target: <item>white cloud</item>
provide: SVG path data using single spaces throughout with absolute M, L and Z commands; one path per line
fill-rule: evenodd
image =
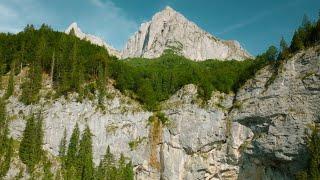
M 93 4 L 98 7 L 103 8 L 104 7 L 104 3 L 100 0 L 90 0 L 92 4 Z

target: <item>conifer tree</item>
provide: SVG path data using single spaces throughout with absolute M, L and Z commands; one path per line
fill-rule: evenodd
M 87 125 L 82 136 L 82 138 L 80 142 L 79 153 L 78 157 L 79 161 L 78 171 L 81 176 L 81 179 L 86 180 L 90 180 L 94 178 L 94 166 L 93 161 L 92 142 L 92 135 L 88 126 Z
M 3 77 L 2 76 L 4 75 L 5 65 L 4 59 L 2 55 L 2 50 L 0 46 L 0 90 L 4 89 L 3 88 Z
M 53 180 L 54 175 L 53 174 L 51 171 L 52 163 L 46 158 L 48 157 L 44 157 L 43 160 L 43 174 L 44 172 L 43 179 L 46 180 Z
M 0 179 L 7 174 L 7 173 L 9 169 L 11 160 L 13 153 L 13 140 L 12 138 L 8 138 L 9 132 L 9 124 L 6 113 L 6 106 L 4 101 L 1 97 L 0 102 Z
M 118 175 L 118 179 L 124 180 L 125 170 L 125 166 L 126 166 L 125 162 L 125 158 L 123 154 L 121 153 L 118 163 L 118 173 L 117 171 Z
M 292 39 L 291 45 L 290 49 L 291 47 L 291 51 L 295 52 L 300 50 L 303 49 L 304 49 L 304 43 L 302 37 L 301 39 L 301 34 L 297 31 L 296 30 Z
M 66 148 L 67 142 L 66 137 L 67 139 L 66 135 L 67 136 L 66 128 L 65 128 L 62 139 L 61 139 L 59 147 L 59 157 L 64 158 L 66 155 Z
M 320 179 L 320 136 L 319 132 L 320 133 L 319 129 L 316 129 L 320 127 L 314 127 L 312 132 L 311 136 L 309 136 L 308 144 L 308 148 L 310 156 L 310 160 L 309 169 L 311 177 L 311 179 L 317 180 L 315 179 Z
M 41 67 L 39 63 L 40 62 L 34 62 L 34 63 L 30 68 L 29 72 L 28 73 L 28 77 L 24 83 L 22 85 L 22 94 L 20 99 L 21 101 L 22 102 L 28 105 L 33 103 L 37 103 L 39 99 L 39 92 L 41 88 L 42 80 L 42 74 Z
M 100 64 L 98 68 L 99 68 L 98 71 L 97 88 L 98 86 L 98 102 L 99 106 L 103 111 L 104 109 L 103 102 L 106 95 L 106 87 L 105 89 L 106 83 L 106 76 L 105 69 L 104 69 L 102 64 Z
M 127 180 L 132 180 L 134 179 L 134 175 L 133 168 L 131 160 L 128 164 L 126 164 L 124 171 L 124 179 Z
M 79 147 L 79 139 L 80 133 L 78 124 L 76 124 L 72 134 L 70 140 L 68 147 L 67 155 L 66 160 L 66 164 L 67 178 L 69 178 L 76 175 L 76 169 L 78 162 L 77 163 L 77 158 Z
M 11 66 L 11 69 L 8 82 L 5 96 L 5 99 L 7 99 L 11 96 L 13 95 L 14 91 L 14 83 L 15 67 L 15 62 L 13 62 Z
M 0 164 L 0 178 L 5 176 L 9 170 L 12 157 L 13 157 L 13 139 L 11 138 L 7 138 L 5 144 L 4 152 L 0 157 L 1 157 Z
M 116 178 L 116 174 L 115 159 L 113 155 L 110 151 L 110 147 L 108 146 L 105 154 L 104 157 L 100 162 L 99 167 L 98 165 L 97 175 L 97 179 L 100 180 L 112 180 Z
M 27 121 L 25 129 L 23 133 L 23 137 L 20 145 L 19 154 L 20 158 L 24 164 L 26 164 L 28 168 L 28 170 L 32 173 L 36 164 L 38 164 L 41 160 L 43 156 L 42 144 L 43 142 L 43 131 L 42 127 L 43 121 L 42 116 L 40 111 L 38 115 L 32 114 L 30 118 L 27 119 Z
M 282 60 L 286 59 L 289 55 L 289 49 L 287 44 L 283 36 L 280 41 L 280 50 L 282 51 L 280 51 L 278 59 L 281 60 Z
M 267 50 L 265 54 L 266 57 L 268 61 L 273 62 L 277 59 L 278 51 L 276 47 L 274 46 L 270 46 Z
M 36 143 L 36 122 L 35 117 L 33 114 L 27 121 L 25 129 L 23 133 L 23 137 L 20 145 L 19 154 L 20 158 L 24 164 L 26 164 L 30 172 L 33 172 L 35 166 L 37 162 L 36 161 L 37 157 L 35 157 L 36 152 L 37 150 L 35 149 Z
M 36 128 L 34 133 L 36 134 L 35 144 L 34 148 L 36 151 L 35 156 L 36 154 L 36 158 L 35 159 L 37 163 L 40 162 L 44 154 L 43 153 L 43 149 L 42 149 L 44 133 L 43 130 L 43 119 L 41 109 L 40 111 L 36 117 Z

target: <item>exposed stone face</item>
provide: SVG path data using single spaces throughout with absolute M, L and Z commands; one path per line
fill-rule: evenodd
M 241 47 L 239 42 L 235 41 L 227 41 L 221 40 L 213 36 L 201 29 L 195 24 L 187 19 L 182 15 L 167 6 L 164 10 L 154 15 L 151 21 L 142 24 L 138 32 L 137 32 L 130 38 L 122 52 L 122 58 L 133 57 L 139 57 L 152 58 L 159 57 L 167 49 L 173 49 L 180 54 L 193 60 L 200 61 L 208 59 L 231 60 L 231 59 L 240 60 L 251 58 L 253 57 Z
M 58 147 L 65 128 L 69 139 L 75 124 L 79 124 L 82 131 L 87 123 L 93 134 L 93 146 L 95 162 L 98 163 L 108 144 L 115 155 L 122 153 L 132 159 L 135 169 L 136 179 L 191 179 L 292 179 L 294 174 L 306 166 L 307 157 L 305 139 L 307 126 L 317 121 L 320 110 L 320 45 L 297 54 L 284 63 L 274 81 L 266 85 L 272 74 L 269 66 L 259 71 L 254 78 L 248 81 L 236 94 L 212 93 L 212 98 L 204 105 L 197 96 L 197 87 L 193 85 L 186 85 L 169 99 L 161 104 L 163 112 L 169 120 L 167 124 L 159 126 L 161 131 L 156 143 L 151 137 L 155 127 L 147 120 L 153 114 L 142 109 L 138 103 L 123 95 L 111 86 L 108 87 L 108 92 L 114 97 L 105 101 L 106 109 L 105 113 L 96 109 L 96 101 L 85 100 L 81 103 L 75 101 L 73 95 L 66 101 L 63 97 L 53 101 L 45 101 L 42 105 L 26 106 L 18 102 L 17 97 L 11 97 L 7 107 L 8 111 L 13 118 L 10 128 L 12 137 L 19 140 L 25 125 L 23 116 L 28 115 L 31 110 L 43 109 L 45 125 L 44 149 L 54 155 L 58 155 Z M 143 139 L 134 149 L 129 146 L 129 142 L 138 140 Z M 9 178 L 20 171 L 10 170 Z M 151 154 L 155 155 L 155 159 L 151 159 Z M 156 162 L 160 167 L 152 166 Z M 18 165 L 12 165 L 13 169 Z
M 229 116 L 235 122 L 237 122 L 251 129 L 255 136 L 247 150 L 243 155 L 244 161 L 238 176 L 242 179 L 256 179 L 258 174 L 254 172 L 260 172 L 258 179 L 272 179 L 282 177 L 282 179 L 292 179 L 294 174 L 306 166 L 307 153 L 305 147 L 306 128 L 318 120 L 320 109 L 320 83 L 319 79 L 320 71 L 320 47 L 318 46 L 295 55 L 284 63 L 274 81 L 268 87 L 264 86 L 272 75 L 268 67 L 259 72 L 253 79 L 248 81 L 244 87 L 237 93 L 236 102 L 240 104 L 239 108 L 234 108 Z
M 120 52 L 114 48 L 110 45 L 105 42 L 105 41 L 98 37 L 90 34 L 86 34 L 82 32 L 80 28 L 78 26 L 75 22 L 71 24 L 65 31 L 66 34 L 70 34 L 71 31 L 74 30 L 75 36 L 81 39 L 87 40 L 93 44 L 104 47 L 106 48 L 109 54 L 117 57 L 120 58 Z

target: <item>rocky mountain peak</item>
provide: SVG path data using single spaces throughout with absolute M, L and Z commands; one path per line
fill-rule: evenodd
M 157 14 L 170 15 L 178 14 L 178 12 L 169 6 L 166 6 L 163 10 L 157 13 Z
M 122 53 L 122 58 L 135 57 L 155 58 L 161 56 L 165 49 L 172 49 L 177 53 L 193 60 L 200 61 L 209 59 L 230 60 L 234 59 L 237 60 L 244 60 L 252 57 L 249 53 L 242 48 L 239 42 L 231 40 L 225 41 L 217 38 L 200 28 L 194 23 L 190 21 L 180 13 L 168 6 L 165 9 L 155 14 L 149 22 L 142 23 L 138 32 L 135 33 L 128 41 Z
M 82 39 L 86 36 L 85 35 L 78 26 L 79 25 L 75 22 L 71 23 L 67 29 L 65 31 L 66 34 L 70 34 L 73 29 L 75 34 L 75 35 L 81 39 Z
M 72 30 L 74 31 L 74 35 L 79 38 L 82 39 L 86 40 L 92 43 L 93 44 L 100 46 L 105 47 L 109 53 L 111 55 L 115 56 L 119 58 L 121 56 L 119 51 L 117 50 L 107 43 L 102 39 L 96 36 L 89 34 L 83 33 L 76 22 L 74 22 L 69 25 L 69 26 L 65 31 L 66 34 L 70 34 L 72 31 Z

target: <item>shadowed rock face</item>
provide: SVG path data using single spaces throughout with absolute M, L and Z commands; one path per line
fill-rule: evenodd
M 210 100 L 204 106 L 197 97 L 197 87 L 193 85 L 186 85 L 169 99 L 161 104 L 162 111 L 170 121 L 164 125 L 159 125 L 150 124 L 148 120 L 153 114 L 142 109 L 138 103 L 123 95 L 110 85 L 107 92 L 113 97 L 105 101 L 106 110 L 104 113 L 96 109 L 96 101 L 84 100 L 81 104 L 72 97 L 67 100 L 61 98 L 37 105 L 25 106 L 18 102 L 18 97 L 10 97 L 7 108 L 10 116 L 15 117 L 10 125 L 11 135 L 16 139 L 20 139 L 25 124 L 23 117 L 29 114 L 31 109 L 35 110 L 41 108 L 44 115 L 45 142 L 43 147 L 53 155 L 57 155 L 59 144 L 65 128 L 69 139 L 76 122 L 82 131 L 87 123 L 93 134 L 93 148 L 95 162 L 98 163 L 105 152 L 107 146 L 110 145 L 112 152 L 117 155 L 121 153 L 132 159 L 135 169 L 136 179 L 191 179 L 292 179 L 295 173 L 306 167 L 306 160 L 307 156 L 305 139 L 306 135 L 305 131 L 309 124 L 316 122 L 320 111 L 320 45 L 297 54 L 284 63 L 274 81 L 269 86 L 265 86 L 272 75 L 271 67 L 266 67 L 258 72 L 253 79 L 249 80 L 236 94 L 228 94 L 213 92 Z M 19 172 L 11 168 L 8 175 L 8 180 Z M 139 142 L 134 148 L 129 147 L 129 143 L 134 141 Z M 157 138 L 153 137 L 152 132 L 157 132 Z
M 200 61 L 208 59 L 231 60 L 231 59 L 240 60 L 251 58 L 253 57 L 241 47 L 239 42 L 235 41 L 227 41 L 221 40 L 213 36 L 201 29 L 195 24 L 186 19 L 184 16 L 167 6 L 164 10 L 154 15 L 151 21 L 142 24 L 138 32 L 137 32 L 130 38 L 122 52 L 122 58 L 133 57 L 138 57 L 153 58 L 158 57 L 167 49 L 172 49 L 177 53 L 193 60 Z

